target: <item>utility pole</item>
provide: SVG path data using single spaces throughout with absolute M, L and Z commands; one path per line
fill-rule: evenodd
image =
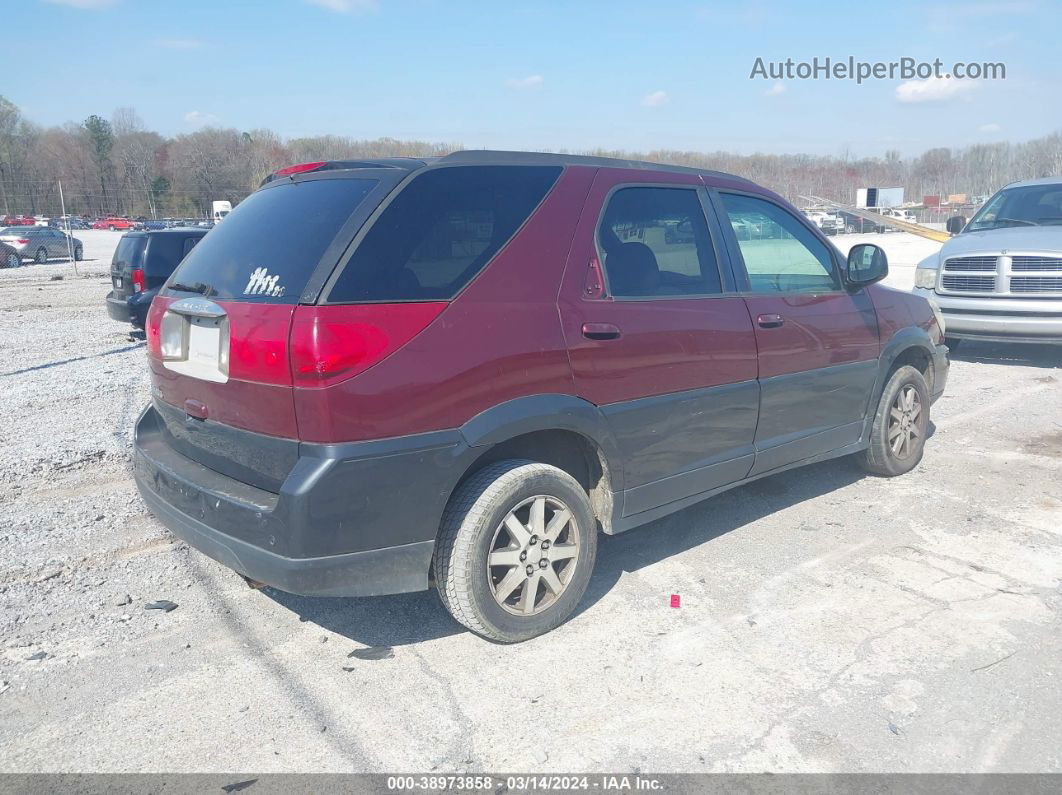
M 61 206 L 61 212 L 65 221 L 68 252 L 69 259 L 73 266 L 75 276 L 79 276 L 76 259 L 74 255 L 73 241 L 70 235 L 70 225 L 69 218 L 66 213 L 61 178 L 58 183 Z

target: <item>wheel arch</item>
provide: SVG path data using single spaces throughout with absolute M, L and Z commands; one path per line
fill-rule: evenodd
M 912 365 L 922 373 L 932 395 L 934 378 L 934 345 L 927 331 L 919 327 L 907 327 L 897 331 L 883 347 L 879 359 L 879 366 L 875 386 L 871 394 L 864 421 L 863 440 L 869 439 L 875 411 L 883 389 L 891 376 L 898 368 L 907 365 Z
M 587 490 L 593 510 L 603 532 L 611 532 L 615 495 L 623 492 L 622 473 L 618 448 L 604 417 L 595 405 L 573 395 L 545 394 L 515 399 L 486 410 L 465 423 L 459 430 L 469 448 L 475 455 L 451 490 L 449 497 L 473 474 L 484 466 L 499 460 L 524 458 L 556 466 L 572 475 Z

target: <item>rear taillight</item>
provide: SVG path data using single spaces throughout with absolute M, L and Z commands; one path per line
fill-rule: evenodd
M 158 359 L 162 359 L 161 340 L 161 324 L 167 308 L 172 303 L 172 299 L 155 297 L 149 308 L 145 323 L 145 332 L 148 355 Z
M 30 239 L 19 239 L 18 238 L 17 243 L 21 245 L 26 245 L 30 243 Z
M 147 285 L 144 279 L 144 268 L 133 268 L 133 293 L 142 293 Z
M 380 362 L 425 329 L 448 305 L 444 302 L 425 303 L 375 304 L 340 306 L 301 306 L 296 309 L 292 326 L 290 346 L 291 370 L 295 385 L 303 387 L 324 387 L 349 378 Z

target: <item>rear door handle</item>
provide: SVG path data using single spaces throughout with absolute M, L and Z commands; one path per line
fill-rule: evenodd
M 771 328 L 777 328 L 784 325 L 784 320 L 782 316 L 778 314 L 762 314 L 757 317 L 757 324 L 762 328 L 768 329 Z
M 582 327 L 582 335 L 588 339 L 595 340 L 605 340 L 618 339 L 621 335 L 619 328 L 609 323 L 584 323 Z

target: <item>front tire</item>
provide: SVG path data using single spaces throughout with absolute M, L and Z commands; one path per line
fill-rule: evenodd
M 45 248 L 42 247 L 37 250 L 35 257 L 35 262 L 38 264 L 45 264 L 48 259 L 47 252 Z
M 922 458 L 929 425 L 930 400 L 928 387 L 922 374 L 914 367 L 907 365 L 897 369 L 888 380 L 878 403 L 871 430 L 868 448 L 860 454 L 862 467 L 871 474 L 888 477 L 904 474 L 915 468 Z
M 16 252 L 10 252 L 5 255 L 4 259 L 5 267 L 10 268 L 20 267 L 21 263 L 21 258 Z
M 597 526 L 586 491 L 572 476 L 557 467 L 523 460 L 506 460 L 486 466 L 458 488 L 444 513 L 433 564 L 437 589 L 442 603 L 457 621 L 484 638 L 503 643 L 516 643 L 546 633 L 564 622 L 572 614 L 588 585 L 596 556 Z

